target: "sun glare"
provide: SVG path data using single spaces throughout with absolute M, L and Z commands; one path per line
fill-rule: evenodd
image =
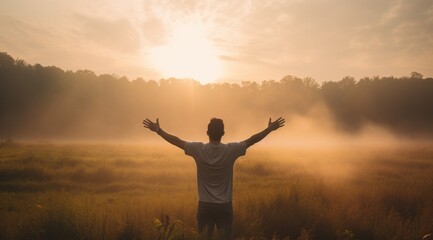
M 202 83 L 208 83 L 216 81 L 217 79 L 221 77 L 221 64 L 218 58 L 217 50 L 205 35 L 204 27 L 200 24 L 194 23 L 186 23 L 174 27 L 170 38 L 166 45 L 154 48 L 152 52 L 152 60 L 158 69 L 164 77 L 187 78 L 191 78 L 199 81 Z

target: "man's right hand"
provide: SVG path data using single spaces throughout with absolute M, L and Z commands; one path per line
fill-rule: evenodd
M 165 140 L 170 143 L 184 150 L 186 142 L 183 140 L 177 137 L 166 132 L 161 129 L 159 124 L 159 120 L 157 117 L 156 122 L 152 122 L 152 121 L 146 118 L 143 122 L 144 127 L 150 129 L 150 130 L 155 132 Z
M 152 131 L 157 132 L 160 128 L 159 121 L 158 117 L 156 121 L 157 122 L 153 122 L 147 118 L 146 119 L 142 121 L 144 122 L 143 123 L 144 127 L 150 129 Z
M 279 117 L 276 121 L 272 122 L 271 119 L 272 118 L 269 118 L 268 127 L 271 131 L 274 131 L 281 127 L 283 127 L 285 123 L 285 119 L 284 119 L 281 117 Z

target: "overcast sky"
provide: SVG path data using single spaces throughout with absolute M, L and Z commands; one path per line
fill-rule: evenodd
M 169 57 L 180 63 L 194 57 L 200 58 L 215 57 L 218 62 L 218 81 L 245 81 L 278 80 L 287 74 L 302 77 L 311 77 L 319 81 L 339 80 L 347 75 L 359 78 L 366 76 L 405 76 L 416 70 L 427 77 L 433 76 L 433 0 L 319 0 L 255 1 L 187 0 L 183 1 L 103 0 L 86 1 L 82 0 L 5 0 L 0 2 L 0 50 L 33 64 L 54 65 L 66 70 L 89 69 L 99 74 L 107 73 L 134 79 L 138 77 L 157 80 L 168 75 L 167 71 L 172 65 L 162 67 L 156 63 L 155 50 L 173 43 L 173 39 L 181 39 L 174 34 L 195 35 L 176 31 L 182 26 L 196 26 L 200 28 L 200 36 L 205 39 L 207 48 L 213 50 L 206 55 L 188 55 L 197 51 L 197 41 L 181 46 L 187 50 Z

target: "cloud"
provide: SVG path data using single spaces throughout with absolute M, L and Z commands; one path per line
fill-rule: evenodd
M 431 75 L 432 73 L 429 63 L 433 61 L 433 16 L 433 2 L 429 1 L 395 1 L 386 9 L 380 13 L 378 21 L 372 22 L 358 29 L 357 33 L 352 37 L 351 48 L 364 58 L 361 62 L 364 68 L 369 69 L 374 69 L 377 73 L 386 71 L 390 75 L 403 74 L 407 74 L 413 71 L 418 71 Z
M 76 33 L 78 38 L 85 39 L 94 43 L 101 47 L 117 51 L 124 53 L 132 53 L 137 52 L 140 48 L 139 36 L 136 31 L 131 24 L 127 19 L 117 19 L 117 20 L 98 18 L 89 16 L 81 15 L 76 15 L 77 20 L 81 23 L 81 26 Z
M 142 73 L 157 76 L 151 70 L 151 61 L 147 55 L 153 47 L 164 45 L 170 39 L 170 35 L 177 23 L 200 20 L 206 28 L 206 34 L 218 50 L 227 71 L 228 79 L 253 80 L 278 79 L 287 74 L 313 77 L 319 81 L 338 80 L 347 75 L 351 75 L 357 78 L 375 75 L 405 75 L 413 71 L 421 72 L 426 76 L 433 76 L 433 70 L 429 63 L 433 61 L 433 2 L 429 0 L 372 0 L 356 1 L 334 0 L 325 1 L 297 0 L 272 0 L 266 1 L 244 0 L 235 1 L 199 0 L 172 1 L 166 0 L 97 0 L 90 2 L 82 0 L 68 2 L 30 1 L 0 2 L 1 30 L 0 47 L 14 55 L 29 59 L 50 59 L 51 64 L 58 65 L 56 61 L 63 61 L 67 69 L 79 64 L 60 58 L 66 54 L 71 54 L 71 59 L 94 55 L 92 62 L 82 61 L 83 66 L 105 72 L 115 70 L 128 75 L 127 64 L 136 69 L 142 68 Z M 124 62 L 122 67 L 108 61 Z M 98 57 L 102 61 L 97 65 Z
M 145 40 L 149 45 L 150 46 L 157 46 L 161 45 L 167 41 L 168 35 L 166 28 L 166 26 L 155 16 L 153 16 L 143 21 L 141 27 L 142 25 L 141 32 Z
M 144 77 L 148 79 L 158 79 L 158 73 L 154 70 L 145 66 L 145 61 L 140 54 L 136 54 L 140 46 L 136 40 L 131 40 L 131 36 L 136 37 L 133 32 L 128 37 L 127 35 L 134 30 L 123 21 L 114 22 L 97 19 L 88 18 L 81 16 L 80 21 L 83 21 L 83 27 L 78 29 L 65 29 L 59 30 L 37 25 L 9 16 L 0 16 L 0 27 L 2 30 L 0 37 L 0 50 L 5 51 L 12 55 L 26 60 L 31 64 L 39 63 L 43 65 L 54 65 L 67 70 L 90 69 L 99 74 L 106 73 L 110 74 L 125 75 L 129 77 Z M 98 32 L 92 34 L 92 31 Z
M 55 37 L 55 33 L 51 31 L 41 28 L 26 22 L 13 17 L 0 15 L 0 28 L 2 29 L 1 36 L 1 46 L 8 48 L 10 47 L 17 51 L 23 52 L 28 51 L 35 48 L 43 49 L 47 48 L 52 39 Z
M 433 29 L 432 20 L 432 8 L 433 2 L 425 0 L 411 1 L 341 1 L 276 1 L 264 6 L 256 1 L 248 13 L 237 18 L 236 30 L 242 37 L 222 39 L 219 44 L 226 47 L 230 57 L 240 59 L 246 64 L 250 64 L 253 58 L 255 62 L 268 63 L 269 69 L 273 67 L 275 71 L 311 76 L 319 80 L 337 80 L 346 75 L 361 77 L 368 75 L 382 75 L 386 74 L 403 75 L 415 70 L 430 74 L 433 73 L 428 64 L 433 57 L 432 33 Z

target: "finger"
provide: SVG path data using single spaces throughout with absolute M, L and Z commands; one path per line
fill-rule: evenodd
M 151 120 L 147 118 L 145 119 L 150 123 L 156 123 Z
M 271 118 L 269 118 L 269 120 L 268 124 L 272 123 L 271 122 Z
M 276 121 L 278 122 L 279 121 L 283 118 L 281 117 L 279 117 Z
M 159 118 L 157 118 L 156 122 L 158 125 L 159 127 Z

